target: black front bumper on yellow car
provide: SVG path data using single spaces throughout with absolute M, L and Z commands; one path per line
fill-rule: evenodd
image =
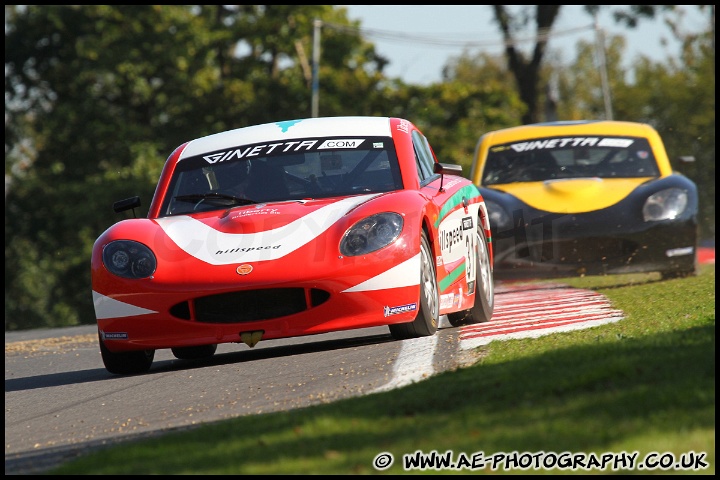
M 591 212 L 575 214 L 558 214 L 535 209 L 508 194 L 489 189 L 480 189 L 485 199 L 502 206 L 512 221 L 512 225 L 501 229 L 491 223 L 494 254 L 494 275 L 498 279 L 543 278 L 649 272 L 684 275 L 693 273 L 697 265 L 697 203 L 693 200 L 683 214 L 675 219 L 647 223 L 642 217 L 642 206 L 646 196 L 631 196 L 612 207 Z

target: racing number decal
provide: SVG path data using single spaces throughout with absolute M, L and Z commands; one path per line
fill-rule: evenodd
M 440 258 L 437 265 L 443 265 L 446 275 L 440 283 L 441 291 L 445 291 L 453 283 L 464 279 L 468 289 L 465 293 L 469 295 L 473 293 L 477 274 L 478 246 L 477 221 L 478 216 L 477 207 L 471 206 L 467 209 L 457 209 L 452 212 L 440 222 L 439 229 Z M 464 290 L 456 286 L 458 292 Z
M 463 233 L 465 240 L 465 268 L 466 280 L 468 287 L 468 293 L 474 292 L 474 282 L 476 278 L 477 254 L 477 250 L 476 246 L 477 238 L 472 217 L 465 217 L 462 219 Z

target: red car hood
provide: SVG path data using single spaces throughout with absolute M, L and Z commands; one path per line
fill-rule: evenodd
M 217 212 L 212 215 L 183 215 L 154 219 L 170 240 L 191 256 L 213 265 L 221 265 L 255 261 L 276 260 L 294 251 L 317 238 L 355 207 L 379 195 L 371 194 L 338 199 L 281 202 L 254 205 Z

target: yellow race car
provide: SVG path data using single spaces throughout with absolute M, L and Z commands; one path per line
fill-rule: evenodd
M 694 275 L 697 267 L 698 195 L 695 183 L 672 168 L 659 132 L 647 124 L 619 121 L 573 121 L 532 124 L 488 132 L 479 139 L 473 160 L 471 179 L 478 187 L 486 203 L 490 218 L 496 278 L 539 278 L 647 272 L 660 272 L 663 278 Z M 693 157 L 680 157 L 680 161 L 692 161 Z

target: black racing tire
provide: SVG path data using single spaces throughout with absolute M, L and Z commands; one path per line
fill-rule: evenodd
M 391 336 L 398 340 L 430 336 L 437 332 L 439 323 L 439 293 L 434 258 L 426 233 L 423 231 L 421 235 L 420 256 L 421 260 L 420 277 L 420 303 L 417 316 L 412 322 L 389 325 Z
M 447 317 L 450 324 L 455 327 L 486 322 L 491 319 L 494 311 L 494 286 L 493 267 L 490 260 L 489 247 L 485 233 L 482 224 L 478 224 L 476 244 L 477 253 L 476 257 L 477 259 L 475 289 L 475 300 L 473 305 L 470 309 L 463 311 L 448 313 Z
M 179 347 L 171 348 L 172 353 L 177 359 L 186 360 L 194 360 L 212 357 L 215 353 L 217 349 L 217 344 L 211 344 L 209 345 L 205 345 L 185 347 Z
M 106 346 L 99 334 L 99 341 L 102 360 L 107 371 L 114 374 L 123 375 L 139 374 L 146 373 L 150 368 L 154 359 L 155 351 L 150 349 L 115 353 L 110 351 Z

